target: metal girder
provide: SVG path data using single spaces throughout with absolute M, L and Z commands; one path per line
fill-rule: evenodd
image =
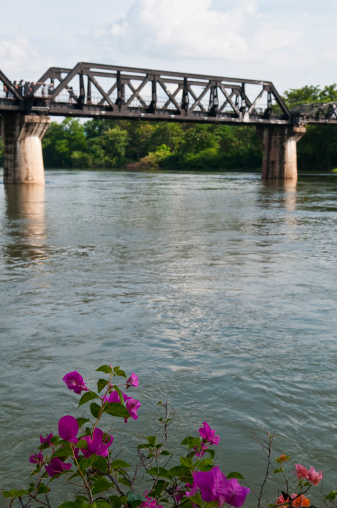
M 279 95 L 272 82 L 268 81 L 211 76 L 91 63 L 80 62 L 72 69 L 57 67 L 51 67 L 39 78 L 30 97 L 23 97 L 4 74 L 0 71 L 0 91 L 5 85 L 13 97 L 0 97 L 0 112 L 11 111 L 33 111 L 37 114 L 43 114 L 69 116 L 122 118 L 189 122 L 251 124 L 277 124 L 292 125 L 302 123 L 337 123 L 337 103 L 304 105 L 304 107 L 289 111 L 281 96 Z M 45 84 L 52 85 L 56 81 L 54 89 L 47 96 L 40 87 Z
M 294 123 L 299 124 L 317 124 L 315 123 L 324 124 L 337 124 L 337 102 L 332 102 L 328 103 L 319 103 L 305 104 L 291 110 L 291 112 Z
M 8 92 L 11 92 L 15 98 L 16 99 L 19 101 L 23 101 L 24 99 L 17 89 L 15 87 L 0 69 L 0 80 L 3 84 L 6 88 L 7 87 Z

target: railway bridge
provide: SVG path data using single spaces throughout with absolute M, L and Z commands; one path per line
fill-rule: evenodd
M 296 144 L 306 131 L 306 124 L 337 124 L 337 103 L 311 104 L 292 110 L 288 109 L 272 82 L 132 68 L 80 62 L 73 69 L 53 67 L 48 69 L 36 83 L 11 82 L 0 69 L 0 133 L 5 145 L 4 168 L 4 183 L 44 183 L 44 171 L 41 141 L 50 123 L 50 116 L 89 118 L 93 117 L 137 120 L 240 125 L 255 125 L 264 147 L 262 174 L 263 179 L 297 179 L 297 161 Z

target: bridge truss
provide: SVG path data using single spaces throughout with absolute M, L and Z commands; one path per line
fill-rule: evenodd
M 87 63 L 79 63 L 72 69 L 52 67 L 47 70 L 35 84 L 31 84 L 30 90 L 15 87 L 0 70 L 0 113 L 20 111 L 32 114 L 84 117 L 104 117 L 111 118 L 210 123 L 263 124 L 292 124 L 291 114 L 272 83 L 267 81 L 248 80 L 180 73 Z

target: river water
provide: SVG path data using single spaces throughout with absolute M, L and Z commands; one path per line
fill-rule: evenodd
M 127 445 L 124 429 L 130 430 L 132 443 L 149 427 L 153 434 L 156 430 L 155 400 L 168 394 L 176 412 L 171 434 L 172 448 L 206 419 L 221 437 L 217 458 L 224 472 L 239 471 L 257 484 L 265 468 L 265 458 L 254 438 L 254 432 L 263 436 L 264 429 L 277 430 L 273 457 L 285 452 L 297 462 L 324 470 L 327 488 L 336 487 L 337 405 L 337 281 L 336 274 L 337 177 L 301 175 L 296 185 L 279 182 L 263 183 L 257 173 L 156 173 L 93 171 L 46 171 L 46 188 L 38 186 L 1 186 L 0 193 L 2 315 L 1 320 L 0 418 L 1 484 L 27 476 L 28 457 L 38 443 L 39 433 L 57 432 L 57 420 L 65 414 L 81 415 L 76 408 L 77 396 L 67 390 L 61 379 L 65 373 L 77 369 L 94 389 L 95 367 L 108 362 L 139 374 L 140 387 L 132 394 L 142 402 L 138 421 L 116 429 L 114 445 Z

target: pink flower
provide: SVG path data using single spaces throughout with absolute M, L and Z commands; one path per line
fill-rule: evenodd
M 209 448 L 208 447 L 204 442 L 201 442 L 200 446 L 197 446 L 193 448 L 196 452 L 196 456 L 198 457 L 202 457 L 204 455 L 204 451 Z
M 82 376 L 75 370 L 75 371 L 69 373 L 64 376 L 62 380 L 64 381 L 67 386 L 69 390 L 74 390 L 74 393 L 79 394 L 81 394 L 81 391 L 89 391 L 85 384 Z
M 135 420 L 137 420 L 138 416 L 137 411 L 141 405 L 141 403 L 131 397 L 129 397 L 124 393 L 122 391 L 124 401 L 127 409 L 131 417 Z M 111 393 L 109 397 L 104 397 L 104 402 L 115 403 L 121 403 L 120 398 L 117 391 L 115 391 Z M 125 418 L 125 423 L 127 420 L 127 418 Z
M 308 481 L 312 483 L 312 485 L 317 486 L 320 480 L 322 480 L 323 474 L 322 476 L 322 471 L 318 472 L 311 466 L 309 469 L 308 474 L 308 478 L 307 476 Z
M 95 428 L 92 438 L 91 436 L 85 436 L 83 439 L 87 440 L 88 445 L 88 449 L 82 449 L 83 455 L 87 458 L 94 454 L 104 457 L 108 456 L 108 449 L 111 445 L 113 441 L 114 437 L 103 433 L 102 429 Z
M 153 499 L 146 495 L 147 493 L 147 491 L 145 491 L 145 496 L 144 496 L 147 500 L 148 501 L 143 501 L 139 506 L 143 508 L 163 508 L 163 506 L 161 505 L 157 505 L 157 503 L 156 499 Z
M 130 397 L 128 397 L 126 401 L 126 407 L 131 417 L 135 420 L 139 419 L 138 418 L 137 410 L 138 410 L 141 405 L 141 403 L 137 400 L 134 399 Z
M 275 502 L 276 505 L 286 505 L 288 503 L 289 499 L 289 496 L 287 499 L 283 496 L 285 495 L 282 495 L 278 497 Z
M 246 497 L 250 491 L 248 487 L 243 487 L 238 483 L 237 479 L 233 479 L 227 480 L 226 476 L 221 471 L 217 465 L 209 471 L 203 472 L 195 472 L 193 475 L 194 482 L 200 489 L 202 499 L 207 502 L 215 502 L 221 508 L 226 502 L 236 508 L 240 508 L 244 504 Z
M 312 485 L 317 486 L 319 482 L 322 478 L 322 471 L 318 472 L 311 466 L 308 471 L 303 465 L 297 464 L 295 464 L 297 477 L 300 479 L 305 479 L 309 481 Z
M 62 462 L 59 458 L 55 457 L 56 458 L 51 459 L 50 464 L 45 466 L 47 473 L 50 477 L 57 476 L 55 475 L 59 476 L 63 471 L 72 469 L 71 468 L 71 464 L 66 464 Z
M 40 451 L 38 454 L 34 454 L 30 456 L 29 461 L 29 462 L 33 464 L 37 464 L 41 466 L 44 462 L 44 458 L 42 453 Z
M 41 445 L 45 443 L 48 443 L 50 447 L 52 443 L 51 442 L 52 437 L 53 439 L 53 434 L 51 433 L 47 435 L 46 438 L 43 438 L 42 433 L 40 436 L 40 441 Z
M 76 419 L 70 415 L 66 415 L 59 420 L 58 427 L 60 437 L 64 440 L 71 442 L 77 442 L 77 441 L 76 437 L 79 429 L 79 426 Z
M 244 504 L 246 497 L 250 491 L 250 489 L 246 487 L 241 486 L 236 478 L 231 478 L 233 479 L 228 480 L 227 489 L 226 499 L 226 503 L 236 508 L 240 508 Z
M 212 444 L 217 445 L 219 444 L 220 438 L 218 435 L 216 437 L 215 433 L 216 431 L 211 429 L 207 422 L 203 422 L 203 426 L 199 429 L 199 433 L 203 440 L 207 442 L 212 445 Z
M 186 495 L 187 497 L 191 497 L 195 495 L 199 489 L 198 485 L 194 484 L 194 483 L 192 484 L 186 483 L 186 488 L 190 490 L 186 490 L 185 496 Z
M 132 372 L 131 376 L 129 378 L 126 382 L 126 386 L 127 390 L 130 386 L 137 387 L 138 387 L 139 383 L 138 376 L 133 373 L 135 372 Z

